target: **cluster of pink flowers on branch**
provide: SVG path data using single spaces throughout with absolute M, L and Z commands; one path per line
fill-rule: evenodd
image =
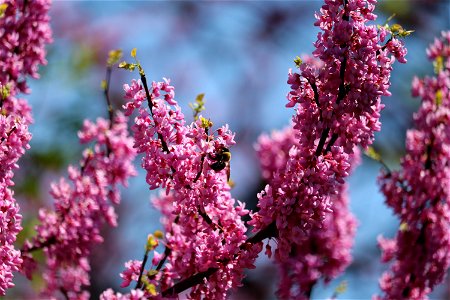
M 135 175 L 135 170 L 132 164 L 135 156 L 132 138 L 128 135 L 127 118 L 122 114 L 117 114 L 111 127 L 110 121 L 100 118 L 94 123 L 86 120 L 82 129 L 79 134 L 80 142 L 84 144 L 94 143 L 93 149 L 89 148 L 83 152 L 83 159 L 80 163 L 80 167 L 68 166 L 69 181 L 63 178 L 51 185 L 51 194 L 55 200 L 54 210 L 41 209 L 39 213 L 40 224 L 36 227 L 37 235 L 23 247 L 24 262 L 23 271 L 30 278 L 35 265 L 31 255 L 34 250 L 42 249 L 45 253 L 47 266 L 44 275 L 46 283 L 46 288 L 42 295 L 51 296 L 61 291 L 68 299 L 89 298 L 88 292 L 83 291 L 83 286 L 89 285 L 89 277 L 88 273 L 90 269 L 88 260 L 93 244 L 104 241 L 99 231 L 105 223 L 111 226 L 117 226 L 117 217 L 112 204 L 119 205 L 120 199 L 118 184 L 126 185 L 129 177 Z
M 187 126 L 184 117 L 174 98 L 174 89 L 166 78 L 163 82 L 152 82 L 150 91 L 143 71 L 139 66 L 141 73 L 141 82 L 135 81 L 125 86 L 126 98 L 130 100 L 125 106 L 127 115 L 137 111 L 133 130 L 138 153 L 143 153 L 142 166 L 147 172 L 146 180 L 151 189 L 162 188 L 166 192 L 154 202 L 164 215 L 163 223 L 166 233 L 164 242 L 166 249 L 162 255 L 155 252 L 152 263 L 155 267 L 154 272 L 148 271 L 137 287 L 158 280 L 158 289 L 162 296 L 170 296 L 179 293 L 174 283 L 203 272 L 208 273 L 190 290 L 190 296 L 196 298 L 202 297 L 220 299 L 225 297 L 229 289 L 239 286 L 244 275 L 243 269 L 253 267 L 253 263 L 262 246 L 246 244 L 246 227 L 240 217 L 249 213 L 241 202 L 235 207 L 236 201 L 231 195 L 228 174 L 229 148 L 235 143 L 233 134 L 226 125 L 212 131 L 213 123 L 201 116 L 196 116 L 196 120 Z
M 13 286 L 12 279 L 14 271 L 18 271 L 21 263 L 20 252 L 12 247 L 21 228 L 20 224 L 22 217 L 19 213 L 19 208 L 14 198 L 13 192 L 10 188 L 13 184 L 13 170 L 18 168 L 17 162 L 29 147 L 28 142 L 32 139 L 27 127 L 32 122 L 31 109 L 25 100 L 18 98 L 20 93 L 29 93 L 26 81 L 28 76 L 38 78 L 37 68 L 41 64 L 46 64 L 45 56 L 46 52 L 44 46 L 51 41 L 51 31 L 49 25 L 48 9 L 50 4 L 50 0 L 22 1 L 9 0 L 0 2 L 0 108 L 1 112 L 0 119 L 0 251 L 0 296 L 5 294 L 7 289 Z
M 347 184 L 339 185 L 338 193 L 332 196 L 332 212 L 324 221 L 323 226 L 317 226 L 312 228 L 308 236 L 301 245 L 294 245 L 288 259 L 278 260 L 281 275 L 277 294 L 280 299 L 309 299 L 313 288 L 321 279 L 327 283 L 342 273 L 352 260 L 351 251 L 356 230 L 356 219 L 350 212 L 348 207 Z M 281 131 L 274 131 L 270 136 L 262 135 L 259 139 L 256 148 L 260 162 L 264 179 L 271 185 L 275 172 L 284 173 L 290 149 L 299 142 L 295 136 L 295 130 L 290 126 Z M 360 159 L 359 149 L 355 147 L 351 163 L 352 169 L 358 164 Z M 267 244 L 265 252 L 271 254 L 271 246 Z
M 381 189 L 386 198 L 386 204 L 392 208 L 401 221 L 400 229 L 394 239 L 378 238 L 383 252 L 382 261 L 393 262 L 389 271 L 383 274 L 380 283 L 385 299 L 425 299 L 435 286 L 444 280 L 450 264 L 450 192 L 449 188 L 450 182 L 450 32 L 446 31 L 427 50 L 429 59 L 434 61 L 436 76 L 413 80 L 412 94 L 421 98 L 421 105 L 414 117 L 415 127 L 407 132 L 406 147 L 406 154 L 402 160 L 400 170 L 394 172 L 384 171 L 379 178 Z
M 378 28 L 374 25 L 368 25 L 367 22 L 376 18 L 373 12 L 376 1 L 350 0 L 326 0 L 314 24 L 322 29 L 315 44 L 316 49 L 313 54 L 318 60 L 307 59 L 304 64 L 298 57 L 296 61 L 301 73 L 290 73 L 288 81 L 292 89 L 288 96 L 288 107 L 297 106 L 296 113 L 293 118 L 294 130 L 298 143 L 290 149 L 286 166 L 282 172 L 278 171 L 274 173 L 272 181 L 259 195 L 259 212 L 253 215 L 250 224 L 254 226 L 254 231 L 259 231 L 274 223 L 278 231 L 278 245 L 275 254 L 280 260 L 288 258 L 295 244 L 300 245 L 308 238 L 312 228 L 321 227 L 325 218 L 332 212 L 332 197 L 337 194 L 350 170 L 350 157 L 356 144 L 366 147 L 372 143 L 374 132 L 380 129 L 379 114 L 383 106 L 380 101 L 382 95 L 389 96 L 390 75 L 395 58 L 404 63 L 406 51 L 402 44 L 388 26 Z M 387 34 L 391 34 L 390 38 L 386 41 Z
M 309 299 L 315 285 L 321 280 L 328 282 L 341 274 L 350 263 L 356 222 L 348 207 L 346 178 L 359 161 L 359 146 L 367 148 L 380 128 L 381 96 L 390 96 L 390 75 L 394 61 L 405 62 L 406 50 L 399 38 L 410 34 L 398 25 L 375 26 L 367 23 L 376 19 L 374 12 L 376 0 L 325 0 L 315 23 L 320 29 L 312 57 L 295 60 L 298 72 L 289 71 L 288 82 L 291 88 L 286 106 L 295 110 L 291 126 L 283 131 L 260 137 L 257 149 L 267 186 L 258 196 L 258 212 L 253 213 L 245 208 L 245 204 L 232 197 L 229 164 L 235 134 L 225 125 L 214 129 L 212 121 L 198 114 L 204 109 L 201 95 L 194 106 L 194 120 L 188 124 L 175 98 L 175 90 L 168 79 L 149 84 L 133 48 L 131 55 L 137 63 L 122 62 L 119 67 L 139 71 L 140 79 L 125 85 L 125 114 L 114 114 L 108 93 L 111 68 L 121 58 L 121 51 L 110 51 L 106 79 L 103 83 L 110 120 L 85 121 L 79 135 L 80 143 L 92 145 L 84 151 L 79 166 L 68 166 L 68 178 L 51 185 L 54 209 L 40 209 L 36 236 L 25 242 L 21 252 L 13 248 L 20 226 L 21 217 L 11 191 L 13 172 L 31 137 L 28 127 L 32 120 L 29 105 L 17 95 L 28 92 L 26 76 L 37 77 L 37 65 L 46 63 L 44 45 L 51 41 L 47 12 L 50 1 L 8 1 L 0 3 L 0 109 L 0 296 L 12 285 L 12 272 L 20 270 L 30 279 L 38 267 L 33 255 L 36 250 L 42 250 L 46 259 L 43 296 L 87 300 L 90 268 L 89 258 L 93 245 L 102 242 L 101 230 L 104 225 L 117 226 L 117 217 L 113 207 L 120 202 L 119 185 L 126 186 L 128 178 L 136 173 L 132 163 L 137 153 L 142 155 L 141 167 L 146 171 L 146 181 L 152 191 L 160 187 L 161 193 L 152 203 L 161 211 L 164 233 L 158 231 L 148 236 L 143 260 L 128 261 L 122 274 L 122 287 L 135 285 L 128 294 L 116 293 L 110 288 L 101 295 L 101 299 L 173 298 L 188 290 L 186 296 L 195 299 L 225 299 L 231 289 L 241 286 L 245 269 L 252 268 L 266 238 L 276 238 L 275 260 L 281 272 L 277 295 L 284 299 Z M 384 275 L 381 285 L 387 299 L 424 298 L 443 278 L 450 263 L 449 204 L 448 198 L 450 143 L 450 32 L 429 48 L 429 57 L 435 61 L 436 77 L 413 81 L 413 92 L 424 100 L 415 118 L 417 129 L 408 132 L 407 151 L 401 171 L 384 173 L 380 180 L 387 202 L 402 219 L 401 229 L 394 240 L 380 239 L 385 261 L 395 259 L 391 271 Z M 254 235 L 247 238 L 248 229 L 242 218 L 250 214 Z M 135 114 L 131 138 L 127 129 L 127 117 Z M 266 247 L 266 255 L 272 256 L 270 240 Z M 418 268 L 410 264 L 411 260 L 418 261 Z M 160 244 L 165 248 L 161 253 L 156 250 Z

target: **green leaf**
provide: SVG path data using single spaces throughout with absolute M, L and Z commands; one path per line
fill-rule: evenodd
M 376 151 L 373 147 L 368 147 L 366 151 L 365 152 L 366 155 L 371 158 L 377 161 L 380 161 L 381 159 L 381 155 L 377 152 Z
M 403 38 L 409 36 L 415 30 L 406 30 L 399 24 L 392 24 L 388 29 L 394 37 L 399 37 Z
M 396 33 L 401 32 L 399 31 L 403 31 L 403 27 L 399 24 L 394 24 L 390 26 L 390 31 L 395 34 Z
M 298 56 L 296 56 L 296 59 L 295 57 L 294 62 L 299 69 L 302 63 L 303 63 L 302 59 Z
M 347 281 L 343 280 L 345 281 L 343 281 L 336 287 L 335 292 L 336 294 L 340 294 L 344 293 L 347 289 L 348 286 Z
M 205 103 L 204 98 L 205 94 L 203 93 L 197 95 L 194 103 L 189 103 L 189 105 L 193 111 L 194 113 L 194 119 L 197 120 L 198 116 L 201 111 L 205 110 Z
M 149 234 L 147 238 L 146 251 L 151 251 L 155 249 L 158 245 L 159 243 L 157 239 L 156 239 L 154 235 L 150 234 Z
M 436 92 L 435 97 L 436 105 L 439 106 L 442 104 L 443 97 L 443 93 L 441 89 L 440 89 Z
M 3 18 L 5 15 L 6 9 L 8 8 L 8 4 L 7 3 L 3 3 L 1 4 L 0 5 L 0 18 Z
M 157 294 L 156 286 L 153 284 L 149 283 L 146 287 L 146 289 L 152 296 L 156 296 L 158 293 Z
M 444 58 L 441 56 L 437 56 L 434 62 L 433 61 L 434 69 L 435 73 L 437 74 L 443 70 L 444 68 Z
M 211 128 L 213 125 L 213 123 L 208 119 L 202 117 L 201 119 L 201 123 L 202 123 L 201 127 L 206 129 L 207 128 Z
M 116 50 L 112 50 L 110 51 L 108 56 L 107 65 L 110 66 L 110 67 L 119 62 L 119 61 L 122 57 L 123 53 L 122 54 L 122 50 L 118 49 Z
M 10 92 L 10 84 L 8 84 L 4 85 L 0 84 L 0 91 L 1 99 L 3 100 L 7 98 L 8 96 L 9 98 Z
M 164 237 L 164 235 L 162 231 L 158 230 L 157 230 L 154 232 L 154 236 L 159 239 L 163 239 Z
M 107 86 L 107 84 L 106 80 L 102 80 L 101 82 L 101 86 L 102 90 L 106 90 Z
M 399 230 L 403 232 L 408 230 L 409 228 L 408 224 L 406 222 L 402 222 L 399 227 Z
M 134 71 L 137 66 L 137 64 L 132 63 L 128 63 L 125 61 L 121 62 L 118 66 L 120 68 L 125 69 L 130 71 Z

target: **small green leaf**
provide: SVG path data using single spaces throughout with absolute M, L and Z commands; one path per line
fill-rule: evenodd
M 436 93 L 435 95 L 436 105 L 439 106 L 442 104 L 443 97 L 443 93 L 441 89 L 439 89 Z
M 147 273 L 148 276 L 151 277 L 157 275 L 159 272 L 156 270 L 149 270 Z
M 108 66 L 112 66 L 117 63 L 118 63 L 122 56 L 123 55 L 122 50 L 118 49 L 116 50 L 111 50 L 109 53 L 107 63 Z
M 210 120 L 203 117 L 201 119 L 201 123 L 202 123 L 201 127 L 207 129 L 205 128 L 210 128 L 214 125 L 213 124 Z
M 194 103 L 189 103 L 189 105 L 193 111 L 194 113 L 194 119 L 197 120 L 198 118 L 199 113 L 204 110 L 205 110 L 205 103 L 204 98 L 205 94 L 203 93 L 199 94 L 198 94 L 196 98 Z
M 408 224 L 406 222 L 402 222 L 399 227 L 399 230 L 403 232 L 408 230 L 409 228 Z
M 156 286 L 153 284 L 149 283 L 146 287 L 146 289 L 152 296 L 156 296 L 158 293 L 157 294 Z
M 344 293 L 347 289 L 348 286 L 347 281 L 343 280 L 345 281 L 343 281 L 336 287 L 335 292 L 336 294 L 340 294 Z
M 2 100 L 3 100 L 10 96 L 10 84 L 2 85 L 0 83 L 0 95 Z
M 437 74 L 443 70 L 444 68 L 444 58 L 441 56 L 437 56 L 434 62 L 433 61 L 434 69 L 435 73 Z
M 389 30 L 393 36 L 394 37 L 399 37 L 403 38 L 409 36 L 415 30 L 406 30 L 399 24 L 393 24 L 388 28 Z
M 157 239 L 156 239 L 154 235 L 150 234 L 149 234 L 147 238 L 146 251 L 151 251 L 155 249 L 158 245 L 159 243 Z
M 3 3 L 1 4 L 0 5 L 0 18 L 3 18 L 5 15 L 6 9 L 8 8 L 8 4 L 7 3 Z
M 203 93 L 199 94 L 198 94 L 195 101 L 198 103 L 204 104 L 203 103 L 205 102 L 203 101 L 205 94 Z
M 158 230 L 157 230 L 154 232 L 154 236 L 159 239 L 163 239 L 164 237 L 164 235 L 162 231 Z
M 134 71 L 137 66 L 136 64 L 132 63 L 128 63 L 124 61 L 122 62 L 117 66 L 120 68 L 125 69 L 130 71 Z
M 402 26 L 399 24 L 394 24 L 390 26 L 390 31 L 394 34 L 404 30 Z
M 106 80 L 102 80 L 101 82 L 101 86 L 102 90 L 106 90 L 107 86 L 107 84 Z
M 414 30 L 404 30 L 400 32 L 399 31 L 399 36 L 403 38 L 409 36 L 412 32 L 413 34 Z
M 366 155 L 371 158 L 377 161 L 380 161 L 381 159 L 381 155 L 377 152 L 376 151 L 373 147 L 368 147 L 366 151 L 365 152 Z
M 295 57 L 294 62 L 299 69 L 302 63 L 303 63 L 302 59 L 298 56 L 296 56 L 296 59 Z
M 138 49 L 134 48 L 131 50 L 131 57 L 136 58 L 136 54 L 137 50 Z

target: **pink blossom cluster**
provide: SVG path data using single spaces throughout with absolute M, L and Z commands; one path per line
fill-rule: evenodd
M 47 62 L 45 58 L 46 54 L 45 45 L 52 41 L 48 12 L 51 0 L 37 0 L 33 1 L 17 0 L 4 0 L 1 4 L 6 6 L 4 14 L 0 19 L 0 81 L 3 85 L 12 84 L 17 92 L 28 93 L 28 88 L 26 82 L 26 75 L 35 78 L 39 78 L 38 69 L 38 65 L 45 65 Z
M 69 166 L 68 170 L 69 180 L 61 178 L 59 182 L 51 184 L 51 194 L 54 199 L 54 210 L 42 209 L 38 212 L 40 224 L 36 227 L 37 234 L 31 241 L 27 241 L 23 249 L 24 257 L 24 272 L 30 278 L 35 265 L 31 255 L 34 250 L 43 249 L 46 257 L 46 268 L 44 274 L 46 285 L 43 296 L 53 296 L 60 292 L 70 299 L 89 298 L 89 293 L 83 290 L 83 286 L 89 285 L 89 256 L 94 243 L 102 243 L 101 228 L 106 223 L 111 226 L 117 226 L 117 216 L 114 210 L 113 204 L 117 205 L 120 201 L 119 184 L 126 186 L 129 177 L 135 175 L 135 170 L 132 164 L 135 154 L 132 138 L 128 135 L 127 124 L 127 118 L 122 114 L 117 114 L 111 127 L 110 121 L 100 118 L 94 123 L 86 120 L 79 134 L 80 142 L 84 144 L 93 143 L 93 148 L 89 148 L 84 151 L 80 167 Z
M 192 123 L 186 126 L 184 116 L 174 98 L 174 89 L 166 78 L 163 82 L 152 82 L 151 91 L 146 90 L 146 82 L 133 81 L 130 85 L 125 85 L 126 98 L 130 100 L 125 106 L 128 115 L 137 109 L 137 114 L 133 128 L 137 153 L 143 153 L 142 166 L 147 172 L 146 180 L 151 190 L 160 187 L 166 192 L 153 202 L 163 213 L 163 224 L 166 232 L 164 244 L 167 248 L 166 254 L 155 253 L 153 265 L 165 264 L 156 276 L 162 296 L 168 297 L 177 293 L 167 289 L 174 283 L 190 277 L 198 273 L 212 272 L 191 289 L 189 296 L 195 298 L 224 299 L 229 289 L 239 286 L 244 275 L 243 268 L 253 268 L 253 262 L 262 247 L 261 243 L 254 245 L 246 244 L 246 227 L 240 217 L 249 213 L 242 202 L 238 202 L 231 196 L 227 173 L 227 160 L 229 149 L 235 142 L 233 133 L 225 125 L 211 132 L 212 122 L 200 116 Z
M 21 228 L 21 216 L 13 192 L 10 188 L 14 184 L 12 180 L 14 169 L 18 168 L 17 162 L 29 147 L 28 143 L 32 137 L 27 128 L 32 120 L 30 107 L 26 101 L 18 98 L 19 93 L 29 93 L 26 82 L 28 76 L 38 78 L 38 64 L 46 64 L 45 56 L 46 52 L 44 46 L 51 41 L 51 35 L 48 12 L 50 0 L 23 1 L 7 0 L 1 2 L 2 15 L 0 19 L 0 108 L 1 112 L 0 119 L 0 155 L 0 296 L 5 294 L 7 289 L 13 286 L 12 279 L 12 272 L 19 270 L 21 262 L 20 253 L 13 245 Z
M 145 299 L 149 298 L 146 296 L 145 292 L 139 289 L 132 289 L 129 293 L 125 294 L 120 293 L 116 293 L 111 289 L 107 290 L 101 294 L 100 299 L 101 300 L 138 300 Z
M 401 170 L 393 172 L 383 172 L 379 179 L 382 191 L 386 198 L 386 204 L 391 207 L 401 221 L 400 229 L 394 239 L 379 238 L 379 243 L 383 252 L 382 262 L 393 261 L 390 270 L 384 273 L 380 281 L 380 286 L 384 293 L 383 299 L 425 299 L 435 286 L 443 281 L 450 265 L 450 192 L 449 188 L 450 182 L 450 31 L 442 32 L 442 37 L 434 42 L 427 51 L 429 59 L 434 61 L 436 73 L 435 77 L 415 78 L 412 85 L 412 94 L 421 98 L 421 105 L 414 117 L 415 129 L 408 130 L 406 140 L 406 154 L 401 161 Z
M 387 30 L 384 26 L 379 29 L 374 25 L 368 25 L 367 22 L 376 18 L 374 11 L 376 0 L 326 0 L 319 13 L 315 25 L 320 27 L 321 31 L 315 44 L 316 49 L 313 54 L 321 62 L 297 61 L 301 72 L 295 73 L 290 72 L 288 80 L 292 90 L 288 94 L 288 107 L 296 106 L 296 113 L 293 118 L 294 130 L 298 143 L 290 149 L 286 167 L 281 171 L 274 172 L 273 179 L 259 195 L 258 213 L 254 214 L 250 223 L 256 232 L 275 224 L 278 231 L 276 256 L 283 260 L 288 258 L 294 244 L 301 245 L 308 237 L 312 228 L 323 226 L 324 219 L 332 212 L 332 199 L 339 191 L 350 170 L 350 157 L 356 144 L 366 147 L 372 143 L 374 132 L 380 129 L 379 114 L 383 106 L 380 101 L 382 95 L 388 96 L 389 81 L 392 65 L 396 59 L 403 63 L 406 51 L 394 35 L 386 40 Z
M 352 260 L 351 253 L 356 227 L 356 219 L 350 212 L 348 207 L 347 184 L 339 185 L 338 193 L 333 195 L 331 208 L 333 212 L 325 219 L 321 227 L 313 227 L 308 236 L 300 245 L 294 245 L 287 259 L 276 261 L 279 265 L 281 275 L 277 295 L 281 299 L 309 299 L 313 288 L 321 278 L 327 283 L 342 273 Z M 289 151 L 297 142 L 294 129 L 290 126 L 281 131 L 273 131 L 270 136 L 262 135 L 259 139 L 256 148 L 260 161 L 263 176 L 268 183 L 272 183 L 273 175 L 277 172 L 284 173 L 289 155 Z M 359 151 L 356 147 L 351 164 L 353 168 L 359 162 Z M 266 253 L 271 254 L 271 246 L 267 244 Z
M 112 289 L 108 289 L 100 295 L 100 300 L 137 300 L 146 298 L 150 298 L 152 295 L 140 289 L 133 289 L 129 292 L 125 294 L 119 293 L 115 293 Z M 140 270 L 142 266 L 142 262 L 137 260 L 131 260 L 124 264 L 126 268 L 120 275 L 123 280 L 121 287 L 126 287 L 130 285 L 132 281 L 137 282 L 139 277 Z
M 15 184 L 12 181 L 13 173 L 13 169 L 18 167 L 16 163 L 28 147 L 28 143 L 31 137 L 25 124 L 20 124 L 20 119 L 16 119 L 12 116 L 8 116 L 0 115 L 0 131 L 1 135 L 0 140 L 0 232 L 0 295 L 5 295 L 7 289 L 13 286 L 12 280 L 13 276 L 12 272 L 18 271 L 21 263 L 20 252 L 13 247 L 17 234 L 21 231 L 22 227 L 20 225 L 22 217 L 19 213 L 19 208 L 13 196 L 13 192 L 9 187 Z

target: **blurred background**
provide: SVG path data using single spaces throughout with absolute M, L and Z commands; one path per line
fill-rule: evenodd
M 24 230 L 19 241 L 32 235 L 38 207 L 52 205 L 48 193 L 50 181 L 64 175 L 69 163 L 78 163 L 83 148 L 78 144 L 77 133 L 84 118 L 107 117 L 107 111 L 100 84 L 105 75 L 105 66 L 108 50 L 121 48 L 128 60 L 130 51 L 134 46 L 150 80 L 159 80 L 163 77 L 170 78 L 176 89 L 176 97 L 189 120 L 191 115 L 188 103 L 194 101 L 197 94 L 205 93 L 207 111 L 202 113 L 218 126 L 227 122 L 236 134 L 237 145 L 232 148 L 231 176 L 235 183 L 234 196 L 254 209 L 256 202 L 256 195 L 263 187 L 253 146 L 260 134 L 288 125 L 294 110 L 285 108 L 285 95 L 290 89 L 286 83 L 288 69 L 295 67 L 293 60 L 297 55 L 311 54 L 318 30 L 313 24 L 315 12 L 320 9 L 323 1 L 243 1 L 231 2 L 175 1 L 54 1 L 51 12 L 54 43 L 48 47 L 48 66 L 40 68 L 41 79 L 31 82 L 32 94 L 27 96 L 33 107 L 35 122 L 30 129 L 33 135 L 30 149 L 20 162 L 21 168 L 16 177 L 16 191 L 24 218 Z M 392 76 L 392 97 L 383 99 L 386 106 L 382 116 L 383 130 L 376 135 L 375 147 L 390 167 L 397 168 L 404 149 L 405 130 L 412 125 L 412 115 L 420 102 L 410 97 L 410 84 L 414 75 L 422 76 L 433 73 L 432 64 L 426 59 L 425 48 L 441 31 L 450 29 L 450 4 L 448 0 L 399 1 L 391 0 L 379 2 L 377 23 L 382 24 L 392 14 L 397 14 L 392 23 L 400 23 L 406 29 L 416 31 L 405 40 L 408 50 L 408 65 L 395 64 Z M 319 285 L 313 292 L 313 299 L 324 299 L 331 296 L 337 285 L 345 279 L 349 288 L 339 299 L 368 299 L 378 291 L 378 277 L 387 267 L 379 263 L 380 255 L 376 240 L 379 233 L 392 238 L 398 227 L 398 222 L 386 206 L 376 184 L 380 165 L 366 158 L 349 180 L 352 212 L 358 217 L 359 224 L 354 251 L 354 261 L 344 275 L 325 286 Z M 119 213 L 119 228 L 105 230 L 105 243 L 95 249 L 92 259 L 92 285 L 90 291 L 93 298 L 110 286 L 121 293 L 119 272 L 123 271 L 123 263 L 132 259 L 142 259 L 147 234 L 161 228 L 158 214 L 148 201 L 154 193 L 146 187 L 144 172 L 140 171 L 139 176 L 130 180 L 130 188 L 125 190 Z M 272 263 L 261 254 L 257 269 L 249 272 L 244 287 L 233 294 L 234 299 L 272 299 L 278 275 Z M 120 109 L 123 94 L 122 85 L 138 75 L 116 69 L 112 75 L 111 92 L 115 108 Z M 17 288 L 10 291 L 8 299 L 25 298 L 40 285 L 39 279 L 31 286 L 18 275 Z M 444 282 L 431 296 L 436 299 L 450 299 L 449 284 Z

